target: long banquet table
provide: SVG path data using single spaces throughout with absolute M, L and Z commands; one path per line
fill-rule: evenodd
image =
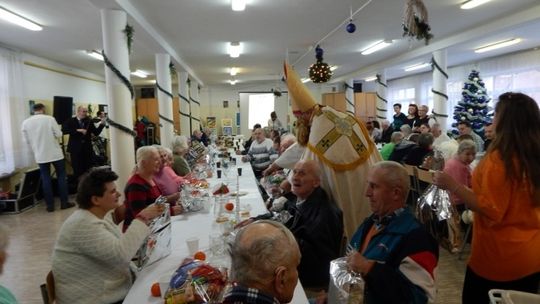
M 150 291 L 151 285 L 156 282 L 164 275 L 172 275 L 182 262 L 184 258 L 188 257 L 188 249 L 186 243 L 186 239 L 193 237 L 199 237 L 199 248 L 205 252 L 209 257 L 209 235 L 221 231 L 215 220 L 215 218 L 212 206 L 208 212 L 197 212 L 171 217 L 172 235 L 171 239 L 172 247 L 172 253 L 165 258 L 147 266 L 137 273 L 137 278 L 125 299 L 123 303 L 127 304 L 150 303 L 163 303 L 163 299 L 151 296 Z M 206 180 L 210 183 L 209 189 L 220 182 L 230 181 L 229 187 L 231 191 L 236 191 L 236 185 L 237 167 L 242 167 L 242 175 L 239 179 L 240 188 L 240 192 L 248 192 L 245 196 L 240 196 L 240 204 L 250 209 L 251 216 L 261 214 L 266 212 L 261 196 L 258 190 L 253 172 L 249 163 L 242 163 L 239 156 L 235 156 L 237 159 L 237 166 L 229 169 L 228 178 L 217 179 L 214 171 L 214 177 Z M 304 304 L 308 303 L 306 295 L 300 282 L 298 280 L 293 299 L 291 303 L 298 304 Z M 211 201 L 213 207 L 213 198 Z

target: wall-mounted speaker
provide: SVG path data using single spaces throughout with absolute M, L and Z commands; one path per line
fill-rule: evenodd
M 155 89 L 152 87 L 148 88 L 141 88 L 141 95 L 140 93 L 141 98 L 155 98 Z
M 54 96 L 53 107 L 53 115 L 56 120 L 58 124 L 62 124 L 68 119 L 72 117 L 73 111 L 73 98 L 71 97 L 58 96 Z
M 353 83 L 353 90 L 355 93 L 362 92 L 362 83 L 355 83 L 357 82 Z

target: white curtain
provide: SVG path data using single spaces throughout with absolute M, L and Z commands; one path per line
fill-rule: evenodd
M 21 125 L 24 119 L 29 116 L 29 107 L 28 102 L 24 100 L 23 91 L 23 82 L 22 69 L 23 65 L 20 53 L 0 48 L 0 108 L 2 113 L 0 117 L 0 175 L 13 172 L 17 168 L 28 166 L 32 163 L 32 157 L 31 152 L 27 144 L 23 141 L 21 131 Z

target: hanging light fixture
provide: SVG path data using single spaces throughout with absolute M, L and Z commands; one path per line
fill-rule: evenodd
M 245 9 L 246 4 L 246 0 L 231 0 L 231 7 L 233 11 L 244 11 Z
M 44 28 L 31 20 L 10 11 L 2 7 L 0 7 L 0 19 L 2 19 L 9 22 L 25 28 L 32 31 L 40 31 Z
M 242 51 L 242 47 L 240 43 L 241 42 L 230 42 L 228 46 L 228 52 L 231 58 L 238 58 L 240 55 Z

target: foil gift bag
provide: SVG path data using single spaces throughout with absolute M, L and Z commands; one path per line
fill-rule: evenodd
M 149 224 L 150 234 L 145 240 L 137 252 L 134 258 L 134 262 L 139 271 L 146 266 L 151 264 L 167 256 L 171 253 L 171 222 L 169 206 L 165 197 L 160 196 L 156 199 L 155 204 L 164 204 L 165 206 L 163 213 L 158 217 L 157 217 Z
M 330 279 L 328 295 L 328 304 L 359 304 L 363 303 L 364 282 L 359 274 L 351 272 L 348 268 L 347 261 L 347 257 L 341 257 L 330 262 Z
M 417 202 L 416 213 L 418 219 L 425 227 L 432 236 L 445 248 L 448 243 L 448 229 L 445 221 L 452 217 L 453 210 L 448 192 L 432 184 L 430 184 L 419 198 Z M 444 168 L 444 158 L 442 152 L 435 149 L 433 158 L 431 162 L 431 170 L 442 171 Z

